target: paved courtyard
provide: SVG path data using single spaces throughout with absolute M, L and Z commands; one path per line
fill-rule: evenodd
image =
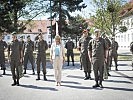
M 106 80 L 103 83 L 104 88 L 103 89 L 99 88 L 94 89 L 92 86 L 94 84 L 94 80 L 83 80 L 84 76 L 83 70 L 80 70 L 80 67 L 79 62 L 76 62 L 75 66 L 66 66 L 66 64 L 65 63 L 63 68 L 62 75 L 62 86 L 56 86 L 55 81 L 54 75 L 54 71 L 50 63 L 47 63 L 47 77 L 48 81 L 43 81 L 43 76 L 41 75 L 42 80 L 38 81 L 36 81 L 37 76 L 36 75 L 32 75 L 32 71 L 28 70 L 27 74 L 20 80 L 20 86 L 11 86 L 12 80 L 10 69 L 11 68 L 7 68 L 8 71 L 6 71 L 7 75 L 0 75 L 0 100 L 133 100 L 133 73 L 130 61 L 119 61 L 119 71 L 115 71 L 113 66 L 111 73 L 110 71 L 111 76 Z M 94 78 L 93 73 L 92 71 L 92 78 Z M 2 70 L 0 70 L 0 74 L 2 74 Z

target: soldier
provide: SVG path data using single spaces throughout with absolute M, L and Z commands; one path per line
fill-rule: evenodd
M 99 87 L 103 88 L 102 82 L 103 80 L 103 76 L 104 66 L 105 58 L 107 62 L 107 56 L 108 52 L 105 40 L 104 39 L 100 37 L 100 30 L 96 29 L 95 31 L 95 35 L 96 37 L 90 41 L 89 46 L 89 54 L 90 60 L 93 66 L 95 80 L 96 84 L 92 87 L 94 88 Z
M 25 43 L 23 37 L 23 36 L 20 37 L 20 41 L 22 48 L 23 53 L 24 55 Z M 22 59 L 22 64 L 24 61 L 24 59 Z
M 118 56 L 117 52 L 118 48 L 118 44 L 115 40 L 115 38 L 112 38 L 111 41 L 111 45 L 109 53 L 110 59 L 110 63 L 109 61 L 110 64 L 109 65 L 111 69 L 112 62 L 112 58 L 114 58 L 115 66 L 115 70 L 118 71 L 117 65 L 118 67 L 117 60 Z
M 21 75 L 21 71 L 22 71 L 20 67 L 23 67 L 21 66 L 20 65 L 22 61 L 23 54 L 21 53 L 23 53 L 22 50 L 21 44 L 18 40 L 15 32 L 14 34 L 13 32 L 12 36 L 13 40 L 9 46 L 8 51 L 8 55 L 10 59 L 10 63 L 11 67 L 12 76 L 14 83 L 13 82 L 12 86 L 18 85 L 19 87 L 19 80 L 21 76 L 19 75 Z M 10 53 L 11 50 L 11 55 Z
M 104 70 L 105 68 L 104 73 L 104 79 L 107 79 L 109 75 L 110 77 L 111 75 L 109 73 L 109 63 L 110 59 L 109 54 L 109 48 L 111 47 L 111 43 L 109 39 L 108 38 L 105 33 L 103 34 L 102 35 L 103 39 L 105 39 L 108 50 L 107 62 L 105 62 Z
M 3 42 L 3 37 L 1 33 L 0 35 L 0 64 L 1 68 L 3 71 L 3 75 L 7 74 L 5 72 L 6 68 L 5 65 L 5 56 L 4 52 L 7 47 L 7 44 L 4 40 Z
M 133 42 L 131 42 L 130 45 L 130 50 L 132 54 L 132 71 L 133 69 Z
M 74 67 L 74 55 L 73 51 L 74 47 L 74 43 L 72 42 L 70 37 L 69 36 L 67 43 L 66 41 L 65 47 L 67 50 L 67 59 L 68 65 L 66 66 L 69 66 L 69 60 L 70 62 L 69 58 L 71 55 L 72 62 Z
M 84 69 L 85 76 L 84 80 L 91 79 L 91 74 L 90 76 L 91 70 L 91 65 L 88 54 L 88 47 L 89 41 L 92 39 L 89 35 L 88 37 L 88 32 L 89 31 L 85 30 L 81 33 L 83 34 L 81 38 L 79 40 L 79 47 L 81 50 L 81 58 L 82 66 Z
M 25 44 L 25 49 L 24 62 L 24 74 L 26 74 L 26 72 L 28 61 L 29 60 L 32 66 L 33 74 L 34 76 L 35 74 L 34 67 L 35 69 L 34 64 L 34 59 L 33 55 L 34 47 L 34 43 L 31 39 L 29 34 L 27 37 L 27 42 Z
M 39 36 L 39 40 L 37 48 L 38 48 L 37 59 L 37 63 L 36 61 L 37 65 L 37 74 L 38 76 L 36 80 L 40 80 L 40 63 L 42 63 L 42 66 L 44 78 L 45 82 L 47 80 L 46 75 L 46 50 L 48 49 L 48 45 L 46 41 L 42 39 L 44 38 L 43 37 L 41 33 Z

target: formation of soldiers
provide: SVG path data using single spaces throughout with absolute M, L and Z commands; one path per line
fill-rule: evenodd
M 117 58 L 118 56 L 117 52 L 118 48 L 118 43 L 112 37 L 111 41 L 107 38 L 105 34 L 101 36 L 101 33 L 99 29 L 95 30 L 95 38 L 91 38 L 90 36 L 91 34 L 89 33 L 90 29 L 87 29 L 82 32 L 82 35 L 79 41 L 78 49 L 80 50 L 80 59 L 81 65 L 84 70 L 85 76 L 84 80 L 92 79 L 91 76 L 91 70 L 93 67 L 94 73 L 94 75 L 96 84 L 92 86 L 94 87 L 92 88 L 99 87 L 103 88 L 102 81 L 104 80 L 103 78 L 107 79 L 108 77 L 109 75 L 110 77 L 109 70 L 111 69 L 112 63 L 112 58 L 114 58 L 116 71 L 118 70 Z M 40 80 L 40 66 L 42 67 L 43 77 L 45 81 L 47 80 L 46 75 L 46 50 L 48 49 L 48 45 L 47 43 L 43 38 L 42 34 L 39 34 L 38 36 L 35 45 L 34 43 L 31 39 L 30 36 L 27 36 L 27 41 L 24 41 L 22 36 L 19 41 L 17 38 L 17 37 L 16 33 L 13 33 L 12 36 L 13 39 L 11 43 L 8 45 L 2 39 L 2 35 L 0 35 L 0 65 L 3 71 L 3 75 L 6 74 L 5 71 L 6 70 L 5 63 L 5 57 L 4 52 L 7 48 L 8 53 L 8 57 L 10 62 L 11 69 L 13 81 L 14 81 L 12 85 L 12 86 L 17 85 L 19 85 L 19 80 L 22 76 L 23 78 L 23 74 L 26 74 L 27 66 L 29 60 L 32 66 L 33 75 L 35 75 L 35 60 L 33 52 L 35 49 L 37 52 L 37 58 L 36 62 L 37 66 L 37 79 L 35 80 Z M 74 44 L 69 38 L 67 44 L 66 42 L 65 47 L 67 50 L 67 64 L 69 67 L 70 61 L 69 57 L 71 56 L 72 62 L 73 67 L 74 65 L 74 55 L 73 51 L 74 47 Z M 22 65 L 24 65 L 24 69 L 22 66 Z

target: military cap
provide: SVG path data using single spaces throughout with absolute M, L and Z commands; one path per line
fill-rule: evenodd
M 28 35 L 27 38 L 30 38 L 30 35 Z
M 13 35 L 17 35 L 17 33 L 15 32 L 10 33 Z
M 23 36 L 20 36 L 20 38 L 23 38 Z
M 95 29 L 94 32 L 99 32 L 100 30 L 99 29 Z

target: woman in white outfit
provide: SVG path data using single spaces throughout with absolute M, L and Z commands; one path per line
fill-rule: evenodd
M 64 48 L 62 44 L 61 45 L 61 40 L 60 36 L 55 36 L 55 42 L 53 42 L 50 50 L 50 55 L 51 61 L 53 65 L 53 67 L 55 71 L 55 75 L 56 85 L 58 86 L 59 85 L 60 87 L 61 83 L 61 76 L 63 63 L 65 62 L 65 57 Z

